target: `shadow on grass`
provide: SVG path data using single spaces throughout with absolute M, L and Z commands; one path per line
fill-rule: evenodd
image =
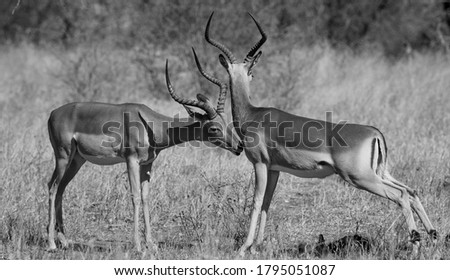
M 374 249 L 374 242 L 368 238 L 358 234 L 348 235 L 330 242 L 326 242 L 323 234 L 319 234 L 317 243 L 313 244 L 303 243 L 298 244 L 296 248 L 292 248 L 280 250 L 278 254 L 293 258 L 334 258 L 360 258 L 369 254 Z M 276 258 L 277 254 L 275 254 Z

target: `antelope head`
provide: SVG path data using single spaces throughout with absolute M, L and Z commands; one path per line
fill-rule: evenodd
M 211 38 L 209 33 L 210 29 L 211 21 L 214 13 L 212 13 L 209 18 L 207 24 L 205 32 L 205 37 L 206 41 L 220 50 L 224 54 L 220 54 L 219 57 L 220 62 L 227 71 L 231 78 L 231 79 L 238 80 L 243 83 L 247 86 L 252 79 L 253 76 L 252 71 L 262 53 L 261 51 L 257 52 L 265 42 L 267 40 L 267 36 L 260 25 L 250 13 L 249 14 L 253 20 L 257 27 L 262 37 L 250 50 L 247 54 L 243 62 L 238 62 L 234 55 L 226 46 L 219 42 Z
M 168 70 L 168 61 L 166 61 L 166 82 L 169 93 L 173 100 L 184 106 L 190 117 L 195 121 L 200 123 L 200 128 L 194 135 L 193 140 L 205 141 L 230 151 L 235 155 L 239 155 L 243 149 L 241 142 L 231 126 L 227 122 L 227 118 L 224 109 L 227 90 L 227 85 L 214 77 L 206 73 L 202 68 L 194 49 L 193 50 L 195 60 L 200 73 L 207 79 L 220 87 L 220 89 L 217 106 L 215 107 L 207 97 L 200 93 L 196 95 L 196 100 L 183 98 L 176 94 L 174 89 L 170 81 Z M 194 112 L 190 107 L 195 107 L 204 111 L 205 113 Z

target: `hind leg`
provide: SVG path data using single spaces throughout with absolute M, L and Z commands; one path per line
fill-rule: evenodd
M 140 182 L 140 167 L 137 158 L 134 156 L 129 156 L 127 159 L 127 167 L 131 192 L 132 196 L 132 201 L 134 212 L 134 239 L 135 247 L 138 252 L 142 252 L 141 248 L 139 226 L 139 218 L 141 203 L 142 197 L 141 199 Z
M 413 195 L 411 198 L 411 205 L 413 209 L 417 214 L 424 225 L 428 233 L 434 242 L 437 240 L 438 234 L 436 230 L 431 223 L 428 217 L 422 204 L 417 195 Z
M 421 221 L 424 225 L 427 231 L 427 232 L 433 240 L 437 240 L 437 232 L 430 221 L 426 212 L 418 196 L 415 191 L 411 189 L 402 183 L 393 178 L 390 174 L 386 173 L 385 176 L 387 179 L 396 185 L 407 189 L 410 190 L 410 203 L 412 208 L 416 213 Z
M 64 235 L 63 217 L 62 202 L 64 192 L 67 185 L 73 178 L 77 173 L 86 160 L 80 156 L 76 149 L 72 149 L 74 154 L 68 165 L 60 182 L 57 188 L 55 199 L 56 224 L 56 229 L 58 238 L 64 247 L 68 247 L 68 243 Z
M 157 252 L 157 247 L 154 242 L 152 242 L 151 238 L 150 215 L 149 213 L 150 209 L 149 205 L 150 201 L 150 196 L 149 198 L 150 190 L 150 183 L 152 163 L 150 163 L 140 167 L 140 175 L 141 193 L 141 197 L 143 208 L 143 212 L 145 228 L 145 236 L 146 246 L 153 252 Z
M 410 235 L 410 240 L 415 246 L 419 245 L 420 238 L 411 208 L 410 199 L 407 189 L 396 185 L 392 182 L 390 180 L 384 179 L 374 174 L 370 174 L 368 175 L 355 177 L 351 180 L 353 184 L 360 188 L 380 196 L 388 199 L 394 202 L 400 206 L 405 217 L 408 228 Z
M 56 249 L 55 238 L 55 228 L 58 233 L 58 236 L 64 247 L 68 245 L 64 237 L 63 221 L 62 220 L 62 198 L 65 188 L 70 181 L 85 161 L 76 151 L 76 144 L 73 139 L 70 144 L 57 147 L 53 146 L 56 160 L 56 165 L 51 179 L 48 184 L 49 190 L 49 207 L 48 240 L 48 249 L 52 250 Z
M 56 157 L 56 165 L 51 179 L 48 184 L 49 190 L 49 203 L 48 201 L 49 207 L 48 218 L 49 220 L 47 229 L 48 231 L 48 250 L 52 250 L 56 249 L 55 238 L 55 211 L 56 213 L 55 207 L 55 203 L 56 195 L 59 183 L 64 174 L 69 161 L 68 156 L 62 155 L 62 157 Z

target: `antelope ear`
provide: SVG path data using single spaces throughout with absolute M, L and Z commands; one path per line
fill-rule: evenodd
M 224 68 L 227 69 L 229 68 L 229 65 L 227 61 L 223 55 L 221 54 L 219 54 L 219 61 Z
M 140 119 L 144 126 L 145 130 L 146 130 L 149 141 L 152 139 L 153 139 L 153 134 L 152 127 L 149 126 L 149 122 L 147 122 L 147 121 L 141 113 L 142 112 L 138 112 L 138 115 Z
M 195 112 L 188 107 L 189 106 L 184 105 L 183 106 L 187 112 L 189 116 L 193 118 L 195 116 Z
M 259 58 L 262 54 L 262 51 L 259 51 L 256 55 L 252 60 L 251 64 L 250 69 L 254 67 L 257 63 L 259 59 Z
M 209 98 L 208 98 L 202 94 L 200 93 L 197 94 L 197 99 L 202 102 L 206 103 L 210 103 L 210 102 Z
M 204 119 L 206 115 L 193 111 L 192 109 L 185 105 L 183 105 L 183 106 L 191 118 L 192 118 L 197 121 L 200 121 Z

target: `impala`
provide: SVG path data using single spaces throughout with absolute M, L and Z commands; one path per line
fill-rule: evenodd
M 370 126 L 355 124 L 339 124 L 297 116 L 273 107 L 257 107 L 250 103 L 250 82 L 252 78 L 252 71 L 262 52 L 256 53 L 268 38 L 260 25 L 250 14 L 262 37 L 250 50 L 242 63 L 238 62 L 232 52 L 222 44 L 210 37 L 209 30 L 213 14 L 212 13 L 206 25 L 205 39 L 223 53 L 219 55 L 220 62 L 227 71 L 229 78 L 233 123 L 243 143 L 245 154 L 254 167 L 255 175 L 255 187 L 251 219 L 246 240 L 238 252 L 242 256 L 249 247 L 254 250 L 253 246 L 259 214 L 260 218 L 259 229 L 255 245 L 261 245 L 263 238 L 267 215 L 280 172 L 286 172 L 302 178 L 323 178 L 337 173 L 343 180 L 356 187 L 388 199 L 398 204 L 401 208 L 406 219 L 411 241 L 416 249 L 421 238 L 416 226 L 411 208 L 416 212 L 431 237 L 436 240 L 437 233 L 430 221 L 418 197 L 416 191 L 394 179 L 389 173 L 387 167 L 387 149 L 384 135 L 377 129 Z
M 193 140 L 206 141 L 228 150 L 237 155 L 243 150 L 231 127 L 226 126 L 226 117 L 224 113 L 224 108 L 227 89 L 227 85 L 204 72 L 195 56 L 197 66 L 201 74 L 207 79 L 221 88 L 216 109 L 204 95 L 198 93 L 197 100 L 184 99 L 175 93 L 170 81 L 168 71 L 168 62 L 166 62 L 166 81 L 168 90 L 172 98 L 177 102 L 183 105 L 189 114 L 189 118 L 181 119 L 162 115 L 141 104 L 130 103 L 117 105 L 112 104 L 91 102 L 83 103 L 72 103 L 61 106 L 52 112 L 48 121 L 48 130 L 56 161 L 55 169 L 48 185 L 49 189 L 49 208 L 48 245 L 50 250 L 56 249 L 55 238 L 55 229 L 62 246 L 67 247 L 68 243 L 64 235 L 62 204 L 63 193 L 67 185 L 86 161 L 100 165 L 109 165 L 126 162 L 134 210 L 134 240 L 137 251 L 141 251 L 141 246 L 139 234 L 139 217 L 141 200 L 143 205 L 145 229 L 145 240 L 150 249 L 157 249 L 151 240 L 149 210 L 149 183 L 152 164 L 160 152 L 164 149 L 180 143 Z M 205 112 L 205 114 L 192 111 L 188 106 L 197 107 Z

